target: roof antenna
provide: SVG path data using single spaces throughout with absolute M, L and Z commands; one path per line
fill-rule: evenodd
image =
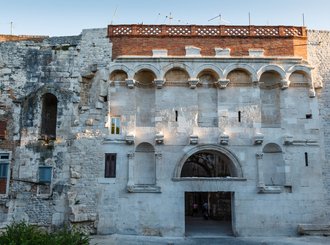
M 305 27 L 305 17 L 303 12 L 302 15 L 303 27 Z
M 251 16 L 249 11 L 248 14 L 249 26 L 251 25 Z
M 230 22 L 226 20 L 223 19 L 220 13 L 219 15 L 212 18 L 207 21 L 211 21 L 215 19 L 219 18 L 219 25 L 221 25 L 221 23 L 225 23 L 229 24 Z
M 116 6 L 116 7 L 113 14 L 112 19 L 110 23 L 112 26 L 113 22 L 113 21 L 115 17 L 117 10 L 118 6 Z

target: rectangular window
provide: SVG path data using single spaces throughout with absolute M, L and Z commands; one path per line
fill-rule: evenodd
M 39 169 L 39 182 L 42 183 L 51 183 L 52 171 L 52 167 L 48 166 L 40 166 Z
M 111 134 L 120 134 L 120 117 L 111 117 Z
M 7 124 L 6 121 L 0 121 L 0 139 L 5 139 L 6 133 L 6 128 Z
M 104 177 L 107 178 L 115 178 L 116 176 L 116 153 L 106 153 L 105 156 L 105 172 Z
M 9 154 L 7 153 L 0 153 L 0 194 L 6 194 L 7 190 L 8 181 L 9 171 Z

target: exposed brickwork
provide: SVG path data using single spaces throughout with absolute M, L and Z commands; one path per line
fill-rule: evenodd
M 236 32 L 237 29 L 242 30 L 242 28 L 236 28 L 234 32 L 230 34 L 226 33 L 222 35 L 220 30 L 218 34 L 211 35 L 211 33 L 203 35 L 195 34 L 191 31 L 186 31 L 180 34 L 171 34 L 164 32 L 153 34 L 134 31 L 137 27 L 133 25 L 131 33 L 127 29 L 125 33 L 119 32 L 114 30 L 116 26 L 109 26 L 108 35 L 113 45 L 113 58 L 123 55 L 131 55 L 152 56 L 152 49 L 167 49 L 170 56 L 185 56 L 185 46 L 194 46 L 200 48 L 202 56 L 214 56 L 215 52 L 214 48 L 231 48 L 231 56 L 247 56 L 249 49 L 265 49 L 264 56 L 299 56 L 307 59 L 307 36 L 304 28 L 300 30 L 301 35 L 288 34 L 280 28 L 276 33 L 272 34 L 269 33 L 257 35 L 253 32 Z M 288 28 L 284 30 L 290 30 Z
M 20 41 L 35 41 L 40 42 L 47 38 L 49 36 L 39 36 L 21 35 L 0 35 L 0 42 Z

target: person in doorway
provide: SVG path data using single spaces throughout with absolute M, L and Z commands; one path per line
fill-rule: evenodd
M 206 221 L 209 217 L 208 212 L 208 203 L 206 202 L 204 202 L 202 207 L 203 215 L 203 216 Z
M 198 212 L 198 204 L 197 203 L 193 203 L 193 211 L 192 216 L 196 216 L 195 215 L 197 216 Z

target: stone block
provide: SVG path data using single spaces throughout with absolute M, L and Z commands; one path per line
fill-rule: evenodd
M 186 52 L 186 56 L 189 57 L 200 57 L 201 55 L 200 53 L 201 49 L 197 47 L 191 46 L 186 46 L 185 48 Z

